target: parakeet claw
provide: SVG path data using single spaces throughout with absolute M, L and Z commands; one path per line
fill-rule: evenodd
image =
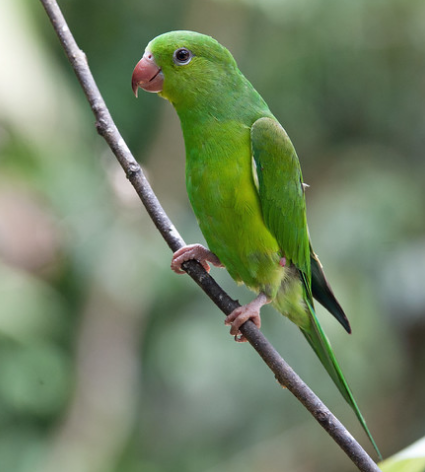
M 203 246 L 199 244 L 193 244 L 185 246 L 174 253 L 172 259 L 171 265 L 171 269 L 177 274 L 181 274 L 185 273 L 181 267 L 183 263 L 189 260 L 197 260 L 209 274 L 210 268 L 209 263 L 210 263 L 217 267 L 224 267 L 216 255 Z
M 259 329 L 261 326 L 260 310 L 262 306 L 271 302 L 271 301 L 264 293 L 260 293 L 254 300 L 247 304 L 237 308 L 225 318 L 225 325 L 231 325 L 230 333 L 234 338 L 236 342 L 246 342 L 247 340 L 240 331 L 239 329 L 246 321 L 251 320 Z

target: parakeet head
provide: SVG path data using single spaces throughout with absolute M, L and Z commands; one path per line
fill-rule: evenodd
M 175 31 L 159 35 L 149 43 L 142 58 L 135 67 L 132 77 L 132 88 L 137 97 L 138 86 L 149 92 L 157 93 L 177 106 L 182 103 L 188 105 L 195 100 L 200 100 L 204 96 L 210 97 L 226 88 L 235 86 L 235 82 L 241 75 L 237 68 L 236 63 L 229 51 L 210 36 L 190 31 Z

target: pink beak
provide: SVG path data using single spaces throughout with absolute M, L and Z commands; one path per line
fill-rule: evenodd
M 162 91 L 163 82 L 164 78 L 160 68 L 156 64 L 152 54 L 148 51 L 146 51 L 142 58 L 135 67 L 132 76 L 132 89 L 136 97 L 138 96 L 138 86 L 149 92 L 156 93 Z

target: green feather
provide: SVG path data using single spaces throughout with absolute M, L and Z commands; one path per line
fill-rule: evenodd
M 324 332 L 316 316 L 313 305 L 310 301 L 307 302 L 312 322 L 310 331 L 301 329 L 301 331 L 315 352 L 319 359 L 338 388 L 344 398 L 354 411 L 357 417 L 378 455 L 381 460 L 382 458 L 380 452 L 366 424 L 366 422 L 357 404 L 345 378 L 333 352 L 332 348 L 327 337 Z
M 164 77 L 161 95 L 173 104 L 180 118 L 186 149 L 186 181 L 189 198 L 210 250 L 216 254 L 236 281 L 245 284 L 255 292 L 267 294 L 276 309 L 298 325 L 345 399 L 354 411 L 377 452 L 379 452 L 356 403 L 315 314 L 313 300 L 313 295 L 350 331 L 349 324 L 325 277 L 320 263 L 311 248 L 306 219 L 305 197 L 299 160 L 291 141 L 264 101 L 238 69 L 230 52 L 211 37 L 188 31 L 178 31 L 161 35 L 149 43 L 147 49 L 153 56 Z M 191 51 L 191 60 L 183 65 L 173 59 L 174 52 L 181 47 Z M 287 264 L 282 263 L 284 256 Z

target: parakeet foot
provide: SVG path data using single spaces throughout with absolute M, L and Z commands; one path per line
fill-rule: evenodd
M 241 333 L 239 329 L 246 321 L 251 320 L 259 329 L 261 326 L 260 310 L 262 306 L 271 302 L 271 299 L 261 292 L 254 300 L 247 304 L 237 308 L 225 318 L 225 325 L 231 325 L 230 334 L 234 336 L 236 342 L 246 342 L 247 340 Z
M 199 262 L 208 273 L 210 272 L 210 267 L 208 263 L 210 263 L 217 267 L 224 267 L 216 255 L 203 246 L 199 244 L 193 244 L 185 246 L 174 253 L 172 259 L 171 265 L 171 269 L 177 274 L 181 274 L 185 273 L 181 267 L 183 263 L 189 260 L 195 260 Z

